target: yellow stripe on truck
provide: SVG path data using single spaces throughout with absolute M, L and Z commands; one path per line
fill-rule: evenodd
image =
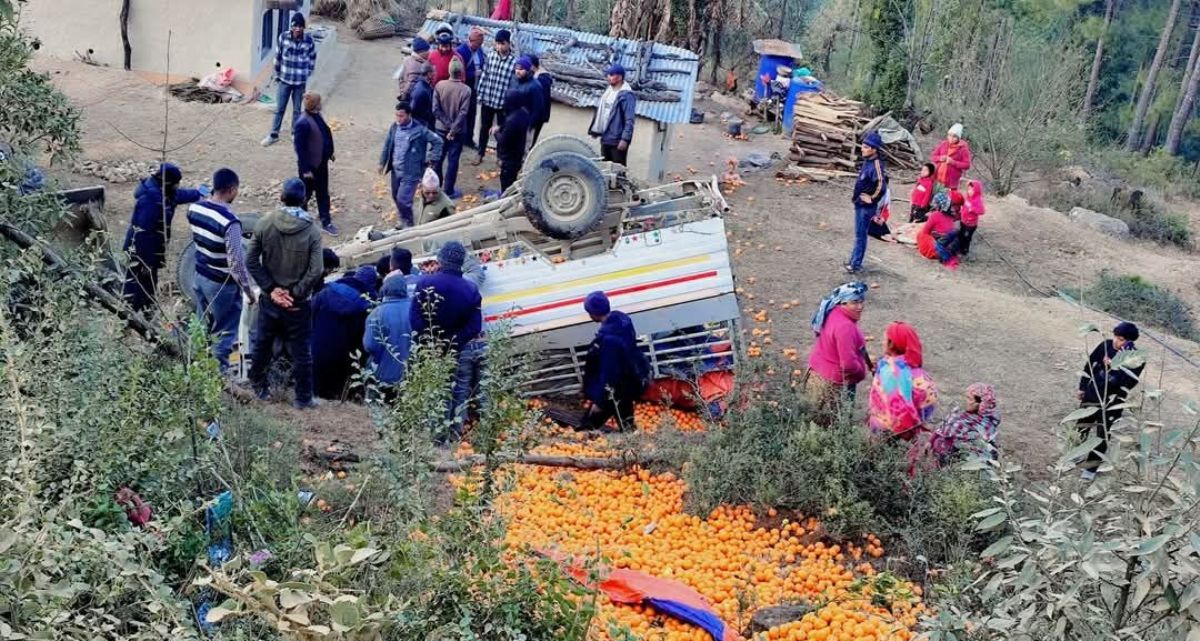
M 483 300 L 483 305 L 489 305 L 507 302 L 533 296 L 537 296 L 623 278 L 647 274 L 705 262 L 709 259 L 708 255 L 700 255 L 691 257 L 622 270 L 550 285 L 546 285 L 489 297 Z

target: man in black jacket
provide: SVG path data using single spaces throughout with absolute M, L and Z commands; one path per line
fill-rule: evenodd
M 516 180 L 520 173 L 525 158 L 526 146 L 531 120 L 526 104 L 527 94 L 514 90 L 507 94 L 504 102 L 505 118 L 503 124 L 494 127 L 491 133 L 495 135 L 496 143 L 496 153 L 500 167 L 501 192 L 506 191 Z
M 333 139 L 331 131 L 321 115 L 322 99 L 319 93 L 309 92 L 303 95 L 303 114 L 296 122 L 293 128 L 293 140 L 298 163 L 298 172 L 306 187 L 307 193 L 302 207 L 307 210 L 312 196 L 316 195 L 319 218 L 323 229 L 326 233 L 336 236 L 338 231 L 331 221 L 329 183 L 329 163 L 335 160 Z
M 1077 396 L 1082 408 L 1097 408 L 1097 411 L 1077 422 L 1081 438 L 1086 440 L 1093 431 L 1102 441 L 1087 456 L 1081 477 L 1088 482 L 1094 479 L 1103 455 L 1107 452 L 1109 431 L 1116 420 L 1122 416 L 1124 408 L 1116 407 L 1125 402 L 1130 391 L 1137 385 L 1144 366 L 1144 359 L 1137 355 L 1135 342 L 1141 333 L 1135 324 L 1123 321 L 1113 329 L 1113 338 L 1100 343 L 1091 353 L 1078 387 Z

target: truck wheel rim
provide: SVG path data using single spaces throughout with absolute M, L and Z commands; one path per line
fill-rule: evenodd
M 545 189 L 546 201 L 553 215 L 557 218 L 568 220 L 577 218 L 584 213 L 590 200 L 588 186 L 579 176 L 568 173 L 555 174 L 548 182 Z

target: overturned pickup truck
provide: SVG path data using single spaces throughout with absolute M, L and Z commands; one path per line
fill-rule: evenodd
M 605 291 L 615 307 L 631 315 L 656 377 L 692 380 L 713 369 L 731 370 L 739 314 L 722 215 L 728 208 L 715 180 L 688 180 L 644 189 L 627 176 L 623 166 L 599 160 L 596 151 L 584 140 L 570 136 L 553 136 L 539 142 L 531 151 L 521 178 L 495 201 L 428 224 L 402 230 L 363 228 L 348 242 L 334 248 L 345 267 L 373 263 L 399 245 L 410 250 L 417 263 L 432 258 L 445 242 L 459 240 L 478 257 L 487 275 L 482 288 L 484 321 L 489 327 L 504 323 L 515 336 L 530 336 L 541 357 L 529 394 L 560 395 L 578 390 L 582 383 L 583 357 L 596 329 L 581 304 L 588 292 Z M 184 251 L 179 278 L 187 281 L 193 271 L 193 251 Z M 181 282 L 183 292 L 192 291 L 187 282 Z

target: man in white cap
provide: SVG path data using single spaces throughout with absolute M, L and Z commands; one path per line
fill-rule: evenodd
M 931 162 L 935 165 L 934 182 L 954 191 L 958 190 L 963 174 L 970 169 L 972 162 L 971 153 L 968 143 L 962 139 L 963 133 L 963 124 L 956 123 L 948 130 L 947 138 L 940 143 L 931 156 Z
M 414 198 L 412 210 L 413 209 L 416 225 L 422 225 L 453 215 L 456 210 L 455 204 L 444 192 L 441 188 L 438 176 L 431 168 L 426 167 L 420 186 Z

